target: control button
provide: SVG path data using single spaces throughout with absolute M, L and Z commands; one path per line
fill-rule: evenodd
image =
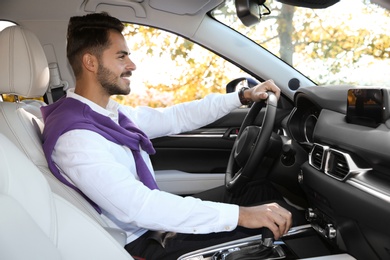
M 295 162 L 295 155 L 296 153 L 291 144 L 290 144 L 287 143 L 282 146 L 282 151 L 281 162 L 286 166 L 290 166 L 294 164 Z
M 325 229 L 325 234 L 327 238 L 332 239 L 336 238 L 337 232 L 335 228 L 334 228 L 332 224 L 328 224 Z
M 317 215 L 312 208 L 308 208 L 305 213 L 305 217 L 307 221 L 311 222 L 317 219 Z
M 298 183 L 302 184 L 303 183 L 304 175 L 303 177 L 303 173 L 301 170 L 298 175 Z

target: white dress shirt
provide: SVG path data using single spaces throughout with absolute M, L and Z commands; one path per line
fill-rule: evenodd
M 128 234 L 127 243 L 132 242 L 148 230 L 155 230 L 194 234 L 230 231 L 236 228 L 238 221 L 238 206 L 228 204 L 204 201 L 191 197 L 183 197 L 158 190 L 151 190 L 140 182 L 136 172 L 134 158 L 129 148 L 111 142 L 95 132 L 87 130 L 72 130 L 62 135 L 58 140 L 53 151 L 52 158 L 62 174 L 66 177 L 86 195 L 102 208 L 104 217 L 112 227 L 121 228 Z M 211 94 L 201 100 L 185 103 L 162 109 L 143 107 L 134 108 L 121 105 L 111 99 L 105 109 L 75 93 L 71 89 L 67 94 L 67 98 L 74 98 L 85 103 L 96 112 L 109 117 L 118 124 L 118 109 L 132 120 L 150 139 L 154 138 L 193 130 L 213 122 L 241 105 L 237 93 L 223 94 Z M 141 150 L 142 156 L 154 176 L 154 171 L 148 154 Z

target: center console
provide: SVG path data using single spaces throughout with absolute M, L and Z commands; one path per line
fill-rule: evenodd
M 270 241 L 265 238 L 265 234 L 262 234 L 213 246 L 188 253 L 178 258 L 178 260 L 230 260 L 243 259 L 247 260 L 254 259 L 307 259 L 320 257 L 324 260 L 337 259 L 343 259 L 348 260 L 354 258 L 347 254 L 342 254 L 338 249 L 331 247 L 315 229 L 310 224 L 291 228 L 289 232 L 280 239 L 275 241 Z

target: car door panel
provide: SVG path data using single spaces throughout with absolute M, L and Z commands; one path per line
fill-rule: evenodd
M 152 140 L 154 146 L 156 150 L 156 155 L 150 156 L 155 170 L 177 170 L 186 172 L 199 174 L 210 173 L 225 173 L 229 157 L 236 137 L 241 124 L 249 110 L 248 108 L 239 108 L 215 122 L 204 127 L 193 131 L 171 136 L 157 138 Z M 289 114 L 289 110 L 278 109 L 276 121 L 276 124 L 280 124 L 281 120 Z M 256 120 L 256 125 L 261 125 L 264 113 L 263 108 Z

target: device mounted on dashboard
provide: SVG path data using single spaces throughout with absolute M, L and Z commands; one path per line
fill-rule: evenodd
M 346 119 L 348 123 L 366 126 L 371 127 L 376 127 L 384 122 L 384 110 L 385 108 L 383 100 L 383 89 L 359 88 L 354 89 L 349 89 L 348 91 L 347 106 Z

